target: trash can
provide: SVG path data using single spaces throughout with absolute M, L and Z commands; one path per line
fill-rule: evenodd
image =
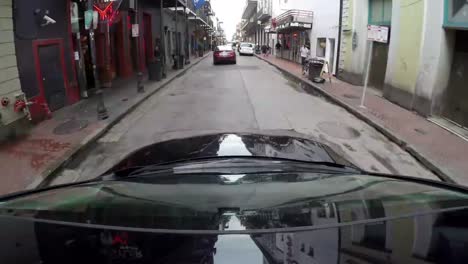
M 199 57 L 203 57 L 204 54 L 203 49 L 199 49 L 198 53 Z
M 309 80 L 314 81 L 315 78 L 321 78 L 321 73 L 324 65 L 324 61 L 319 59 L 312 59 L 309 63 Z
M 149 63 L 148 68 L 148 76 L 149 80 L 154 81 L 161 81 L 162 77 L 162 64 L 160 59 L 157 59 Z

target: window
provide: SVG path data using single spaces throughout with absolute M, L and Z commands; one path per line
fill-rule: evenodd
M 468 16 L 465 15 L 468 9 L 468 2 L 465 0 L 445 0 L 444 7 L 444 26 L 454 28 L 461 28 L 468 29 Z
M 392 0 L 369 0 L 369 24 L 376 25 L 385 25 L 390 26 L 391 24 L 392 10 Z
M 316 56 L 319 57 L 325 57 L 326 51 L 326 38 L 317 38 Z

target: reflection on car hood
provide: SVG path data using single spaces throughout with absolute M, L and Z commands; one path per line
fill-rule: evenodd
M 329 148 L 321 144 L 307 139 L 285 136 L 278 136 L 251 134 L 217 134 L 172 140 L 154 144 L 143 148 L 131 154 L 109 171 L 112 172 L 131 167 L 145 166 L 170 162 L 181 160 L 208 157 L 252 156 L 290 159 L 303 161 L 336 163 L 348 166 L 352 164 L 340 157 Z
M 266 264 L 283 263 L 389 263 L 454 263 L 467 263 L 468 220 L 468 195 L 455 189 L 447 189 L 390 178 L 361 175 L 333 175 L 302 173 L 296 174 L 230 175 L 196 175 L 171 175 L 135 182 L 107 182 L 87 184 L 39 193 L 0 204 L 0 230 L 3 248 L 0 252 L 0 263 L 260 263 Z

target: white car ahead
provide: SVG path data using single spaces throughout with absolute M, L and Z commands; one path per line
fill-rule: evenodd
M 250 43 L 241 43 L 240 46 L 239 51 L 239 55 L 249 55 L 253 56 L 254 54 L 254 44 Z

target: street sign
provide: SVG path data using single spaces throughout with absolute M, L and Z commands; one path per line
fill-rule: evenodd
M 78 4 L 74 2 L 73 1 L 70 5 L 70 15 L 72 32 L 75 33 L 80 32 L 79 25 L 78 5 Z
M 132 24 L 132 37 L 139 37 L 139 24 Z
M 367 38 L 369 41 L 373 41 L 383 43 L 388 43 L 389 35 L 389 27 L 372 25 L 368 25 L 368 31 Z
M 99 15 L 97 11 L 94 10 L 93 13 L 93 17 L 92 21 L 93 25 L 93 29 L 96 30 L 98 26 L 99 19 Z
M 93 11 L 91 10 L 86 10 L 84 14 L 85 20 L 84 25 L 85 23 L 85 28 L 86 30 L 90 29 L 91 26 L 93 22 Z

